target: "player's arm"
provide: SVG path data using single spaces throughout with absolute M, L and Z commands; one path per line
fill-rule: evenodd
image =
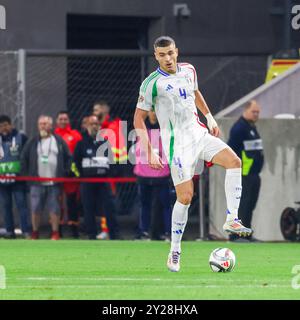
M 210 112 L 209 108 L 206 103 L 202 95 L 199 90 L 195 90 L 195 103 L 197 107 L 206 118 L 207 120 L 207 125 L 209 129 L 211 134 L 214 136 L 219 136 L 220 132 L 220 130 L 215 120 Z
M 148 162 L 151 168 L 156 169 L 162 169 L 163 167 L 162 161 L 160 157 L 154 152 L 148 137 L 147 129 L 145 123 L 145 119 L 146 119 L 148 115 L 148 111 L 143 110 L 138 108 L 136 108 L 134 118 L 134 126 L 136 130 L 137 135 L 141 141 L 141 147 L 146 151 L 148 156 L 147 155 Z

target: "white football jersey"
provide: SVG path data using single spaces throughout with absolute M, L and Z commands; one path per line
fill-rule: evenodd
M 136 107 L 146 111 L 154 110 L 157 116 L 161 131 L 161 135 L 164 151 L 171 165 L 174 154 L 179 153 L 193 145 L 197 144 L 200 140 L 208 131 L 203 123 L 201 123 L 198 117 L 197 108 L 195 104 L 195 92 L 198 88 L 196 70 L 190 63 L 177 63 L 177 72 L 174 74 L 168 74 L 159 68 L 148 76 L 143 82 L 140 88 L 139 98 Z

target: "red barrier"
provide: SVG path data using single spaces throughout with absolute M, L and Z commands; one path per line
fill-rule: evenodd
M 114 183 L 131 183 L 136 182 L 137 178 L 135 177 L 119 177 L 113 178 L 109 177 L 105 178 L 71 178 L 64 177 L 50 178 L 42 177 L 12 176 L 0 175 L 0 179 L 10 180 L 21 181 L 45 182 L 49 182 L 49 181 L 65 183 L 66 182 L 84 182 L 97 183 L 101 182 Z

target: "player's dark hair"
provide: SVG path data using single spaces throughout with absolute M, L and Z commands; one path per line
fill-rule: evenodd
M 155 40 L 154 45 L 154 49 L 158 47 L 166 47 L 171 45 L 172 44 L 176 45 L 175 44 L 175 40 L 168 36 L 161 36 Z
M 11 124 L 11 120 L 9 116 L 5 115 L 0 115 L 0 123 L 5 123 L 6 122 L 10 124 Z
M 65 114 L 69 117 L 69 112 L 65 110 L 62 110 L 58 112 L 56 116 L 57 119 L 60 115 Z

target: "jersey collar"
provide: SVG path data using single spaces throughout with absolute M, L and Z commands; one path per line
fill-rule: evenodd
M 168 76 L 170 76 L 170 74 L 169 74 L 164 71 L 159 67 L 157 68 L 157 72 L 158 72 L 163 75 L 167 77 Z
M 171 74 L 168 73 L 164 71 L 159 67 L 157 68 L 157 72 L 158 72 L 163 75 L 167 77 L 171 75 Z M 176 66 L 176 73 L 178 73 L 182 70 L 181 69 L 179 65 L 178 63 Z

